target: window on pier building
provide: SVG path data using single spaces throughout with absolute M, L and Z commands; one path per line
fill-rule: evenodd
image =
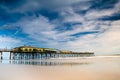
M 32 52 L 34 50 L 30 48 L 29 51 Z
M 33 49 L 34 53 L 36 50 L 37 49 Z
M 22 49 L 20 48 L 18 48 L 18 51 L 22 51 Z
M 27 51 L 29 50 L 25 48 L 24 50 Z
M 43 52 L 43 49 L 37 49 L 41 52 Z

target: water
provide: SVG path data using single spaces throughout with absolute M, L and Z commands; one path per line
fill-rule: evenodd
M 59 58 L 46 59 L 40 60 L 1 60 L 0 63 L 0 80 L 120 80 L 120 56 L 96 56 L 92 57 L 83 57 Z

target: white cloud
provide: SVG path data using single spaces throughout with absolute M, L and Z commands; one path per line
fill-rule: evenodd
M 114 14 L 119 12 L 120 10 L 120 2 L 116 3 L 114 7 L 109 9 L 95 10 L 97 9 L 89 10 L 85 16 L 85 18 L 87 18 L 89 20 L 94 20 L 98 18 L 101 18 L 105 16 L 112 16 Z
M 5 47 L 10 48 L 12 48 L 16 46 L 21 45 L 23 43 L 19 40 L 11 37 L 5 36 L 0 36 L 0 48 L 7 48 Z
M 90 34 L 86 36 L 84 36 L 80 38 L 79 38 L 75 41 L 70 41 L 64 44 L 67 45 L 67 48 L 72 50 L 79 51 L 85 51 L 89 50 L 87 51 L 92 51 L 96 53 L 97 54 L 101 55 L 106 54 L 113 54 L 120 53 L 120 44 L 119 46 L 120 42 L 120 36 L 119 38 L 120 34 L 120 28 L 119 24 L 120 26 L 120 21 L 115 21 L 113 22 L 112 22 L 110 27 L 112 27 L 108 29 L 110 30 L 108 30 L 104 33 L 100 34 L 99 35 L 95 37 L 95 36 L 94 34 Z
M 21 26 L 23 30 L 23 32 L 29 35 L 29 37 L 39 41 L 48 41 L 48 39 L 55 39 L 55 37 L 56 31 L 52 30 L 54 29 L 54 25 L 50 23 L 48 19 L 46 17 L 42 16 L 38 17 L 40 18 L 34 18 L 30 20 L 26 19 L 21 20 L 19 23 Z
M 116 29 L 116 27 L 115 27 L 118 23 L 119 22 L 110 23 L 110 21 L 88 21 L 82 20 L 82 25 L 73 25 L 72 28 L 73 26 L 72 30 L 64 31 L 59 31 L 55 29 L 57 25 L 58 27 L 59 25 L 60 24 L 56 24 L 49 21 L 48 18 L 44 17 L 45 16 L 41 16 L 38 18 L 33 18 L 29 20 L 30 19 L 24 19 L 19 22 L 19 24 L 21 24 L 24 34 L 25 33 L 29 35 L 27 36 L 37 41 L 36 43 L 38 43 L 45 42 L 46 46 L 51 47 L 55 47 L 61 49 L 65 49 L 65 48 L 70 50 L 77 51 L 91 51 L 95 52 L 99 54 L 103 53 L 107 53 L 111 52 L 111 53 L 115 51 L 116 47 L 114 47 L 113 48 L 114 44 L 118 44 L 118 41 L 114 42 L 112 42 L 116 39 L 117 40 L 120 38 L 114 37 L 118 35 L 119 37 L 119 32 L 115 33 L 112 32 L 115 32 L 111 30 Z M 87 32 L 85 31 L 92 31 L 90 32 L 98 31 L 102 33 L 98 34 L 89 34 L 78 37 L 70 36 L 71 35 L 82 32 Z M 74 12 L 74 11 L 69 14 L 71 15 L 75 15 L 76 16 L 68 17 L 70 18 L 69 19 L 73 20 L 72 22 L 74 22 L 73 18 L 78 18 Z M 111 38 L 110 35 L 114 35 L 115 36 Z M 66 15 L 64 18 L 68 18 Z M 73 40 L 71 42 L 71 39 L 75 39 Z M 118 49 L 120 47 L 118 46 L 117 46 Z M 107 49 L 112 48 L 109 50 Z M 82 15 L 81 17 L 83 18 Z M 64 20 L 67 21 L 66 19 Z M 109 25 L 111 24 L 112 26 Z M 79 20 L 78 22 L 80 22 Z M 99 29 L 96 29 L 97 28 Z M 108 31 L 105 31 L 106 30 Z M 110 40 L 112 41 L 109 41 Z
M 53 47 L 61 49 L 67 49 L 75 51 L 92 51 L 96 53 L 96 54 L 119 53 L 120 45 L 119 47 L 120 42 L 120 38 L 117 36 L 120 36 L 120 30 L 119 26 L 120 21 L 115 21 L 111 23 L 110 21 L 99 21 L 95 19 L 105 16 L 109 16 L 113 14 L 118 11 L 119 4 L 115 4 L 117 5 L 112 9 L 97 11 L 96 10 L 90 11 L 85 15 L 87 16 L 83 16 L 75 12 L 75 11 L 72 7 L 68 6 L 63 8 L 64 9 L 59 9 L 60 17 L 54 21 L 51 22 L 47 17 L 40 15 L 38 19 L 38 17 L 36 18 L 34 17 L 30 19 L 25 19 L 25 18 L 18 22 L 20 23 L 17 24 L 21 24 L 22 29 L 24 33 L 28 34 L 28 37 L 33 39 L 37 42 L 36 43 L 46 42 L 42 44 L 44 44 L 50 47 Z M 58 26 L 62 25 L 64 23 L 71 23 L 74 22 L 79 22 L 83 24 L 81 25 L 82 24 L 73 25 L 71 30 L 61 31 L 55 29 L 55 28 L 59 28 Z M 91 32 L 97 31 L 101 33 L 97 34 L 89 34 L 81 36 L 76 38 L 75 36 L 69 36 L 71 35 L 82 32 L 92 31 Z M 88 19 L 92 19 L 93 20 L 88 20 Z M 75 40 L 70 40 L 73 39 Z M 64 27 L 63 25 L 62 27 Z
M 120 38 L 117 36 L 120 36 L 119 27 L 119 23 L 120 21 L 116 21 L 111 23 L 109 21 L 104 22 L 102 21 L 95 21 L 84 22 L 84 25 L 82 29 L 81 27 L 73 28 L 74 29 L 67 31 L 62 32 L 64 33 L 59 33 L 58 31 L 54 29 L 56 25 L 51 23 L 46 17 L 42 16 L 40 18 L 36 18 L 31 20 L 22 20 L 22 26 L 24 33 L 28 34 L 30 38 L 37 40 L 38 43 L 42 41 L 46 43 L 43 44 L 47 44 L 48 47 L 55 47 L 61 49 L 67 49 L 75 51 L 92 51 L 96 53 L 97 54 L 118 53 L 118 51 L 120 47 L 118 44 L 120 43 Z M 94 28 L 98 28 L 98 26 L 100 26 L 99 31 L 108 30 L 103 33 L 97 34 L 89 34 L 75 38 L 76 37 L 71 37 L 70 35 L 80 32 L 89 31 L 94 31 Z M 74 40 L 70 41 L 72 40 L 69 39 L 76 39 Z M 59 42 L 62 41 L 64 42 Z M 97 31 L 96 29 L 95 31 Z M 111 24 L 111 27 L 110 25 Z M 87 27 L 89 28 L 86 28 Z
M 70 7 L 67 7 L 63 9 L 60 13 L 60 15 L 63 19 L 62 18 L 62 23 L 68 23 L 73 22 L 71 23 L 76 22 L 81 22 L 85 21 L 83 16 L 79 15 L 80 14 L 75 13 L 74 9 Z
M 20 4 L 22 5 L 15 7 L 17 8 L 12 9 L 6 8 L 9 12 L 17 12 L 21 13 L 32 12 L 34 13 L 34 11 L 37 11 L 44 8 L 45 9 L 53 10 L 53 11 L 59 8 L 72 5 L 73 4 L 75 4 L 80 2 L 91 1 L 89 0 L 52 0 L 48 1 L 40 0 L 26 0 L 22 3 Z M 84 8 L 86 8 L 85 6 Z

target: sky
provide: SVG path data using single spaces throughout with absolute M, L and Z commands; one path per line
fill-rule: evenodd
M 13 48 L 18 46 L 27 45 L 39 47 L 55 48 L 63 50 L 67 50 L 83 52 L 96 52 L 94 53 L 99 55 L 110 54 L 120 54 L 120 0 L 0 0 L 0 48 Z

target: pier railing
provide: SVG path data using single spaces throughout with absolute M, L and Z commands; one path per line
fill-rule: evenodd
M 0 52 L 9 52 L 13 51 L 13 49 L 0 49 Z

